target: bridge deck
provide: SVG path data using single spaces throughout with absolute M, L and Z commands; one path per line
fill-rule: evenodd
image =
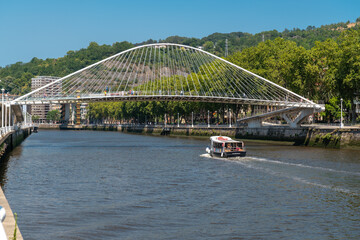
M 111 95 L 97 94 L 99 95 L 84 96 L 76 97 L 76 96 L 60 98 L 35 98 L 23 100 L 15 101 L 11 104 L 17 104 L 22 105 L 29 104 L 33 105 L 48 104 L 57 104 L 91 102 L 105 102 L 128 101 L 177 101 L 200 102 L 222 103 L 237 104 L 265 105 L 273 106 L 288 107 L 315 108 L 323 108 L 317 104 L 312 104 L 308 102 L 291 102 L 271 100 L 253 99 L 241 98 L 227 97 L 205 96 L 177 95 L 143 95 Z

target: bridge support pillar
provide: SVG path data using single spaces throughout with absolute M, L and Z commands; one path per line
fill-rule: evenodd
M 62 123 L 68 124 L 70 119 L 70 104 L 61 104 L 61 119 Z
M 80 108 L 81 104 L 80 103 L 76 103 L 76 120 L 75 118 L 76 125 L 80 125 L 81 123 L 81 106 Z
M 32 120 L 31 119 L 27 119 L 27 105 L 23 105 L 22 107 L 22 111 L 24 123 L 26 126 L 27 122 L 31 122 Z M 17 120 L 18 122 L 18 119 Z
M 255 120 L 248 121 L 248 128 L 258 128 L 262 127 L 262 119 L 253 119 Z
M 70 124 L 73 124 L 71 125 L 75 124 L 76 118 L 76 103 L 71 103 L 70 109 L 71 108 L 70 120 Z
M 295 128 L 300 127 L 301 122 L 307 117 L 315 112 L 314 111 L 313 109 L 303 109 L 293 118 L 287 114 L 285 113 L 280 116 L 288 123 L 290 128 Z

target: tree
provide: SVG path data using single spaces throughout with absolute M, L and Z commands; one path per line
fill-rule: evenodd
M 306 90 L 313 100 L 323 100 L 327 103 L 333 97 L 338 95 L 337 89 L 336 76 L 338 68 L 339 62 L 339 54 L 340 50 L 336 40 L 329 39 L 323 42 L 316 42 L 314 47 L 310 51 L 310 60 L 306 66 L 305 65 L 307 75 L 306 80 Z
M 261 42 L 258 46 L 245 49 L 241 52 L 238 52 L 229 57 L 228 60 L 242 67 L 291 90 L 301 94 L 304 90 L 305 75 L 304 68 L 309 58 L 307 50 L 302 47 L 298 47 L 295 42 L 285 40 L 281 38 L 277 38 L 274 40 L 269 40 L 265 42 Z
M 338 38 L 340 49 L 341 49 L 340 56 L 340 61 L 338 69 L 337 76 L 338 85 L 340 92 L 340 96 L 352 102 L 351 111 L 352 109 L 351 116 L 352 122 L 355 123 L 356 117 L 355 105 L 353 101 L 356 95 L 360 94 L 360 30 L 351 30 L 346 31 Z
M 37 122 L 38 121 L 40 117 L 36 115 L 33 115 L 32 117 L 32 121 L 35 122 Z
M 209 52 L 212 53 L 214 52 L 214 43 L 210 41 L 206 41 L 208 42 L 205 42 L 203 46 L 204 50 Z
M 61 114 L 60 114 L 59 110 L 51 110 L 53 111 L 49 111 L 47 114 L 47 120 L 54 121 L 52 122 L 56 122 L 60 121 Z
M 328 122 L 340 121 L 341 117 L 341 112 L 340 105 L 341 107 L 340 98 L 334 97 L 329 100 L 328 104 L 326 104 L 326 109 L 324 113 L 321 114 L 323 115 L 327 118 Z M 348 100 L 343 102 L 343 118 L 346 118 L 348 115 L 346 110 L 348 110 L 351 106 L 350 100 L 349 102 Z

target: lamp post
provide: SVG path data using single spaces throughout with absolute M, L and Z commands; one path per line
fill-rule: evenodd
M 27 122 L 27 115 L 26 117 L 27 113 L 27 107 L 28 106 L 24 105 L 23 106 L 24 112 L 23 110 L 24 116 L 24 123 L 26 126 Z
M 208 127 L 210 127 L 210 122 L 209 113 L 209 109 L 208 111 Z
M 343 117 L 342 110 L 343 106 L 342 108 L 343 99 L 342 98 L 340 99 L 341 103 L 341 117 L 340 124 L 340 128 L 343 128 L 344 124 L 343 126 Z
M 231 118 L 230 109 L 228 109 L 228 115 L 229 127 L 233 127 L 231 125 Z
M 179 113 L 177 113 L 178 121 L 177 127 L 179 127 Z
M 2 109 L 1 107 L 2 115 L 2 129 L 4 126 L 4 93 L 5 89 L 2 88 L 1 90 L 2 92 Z
M 194 127 L 193 122 L 193 111 L 192 114 L 192 127 Z
M 9 128 L 11 131 L 11 108 L 10 97 L 9 100 Z
M 7 132 L 7 105 L 6 107 L 7 99 L 7 93 L 5 96 L 5 100 L 4 111 L 5 109 L 4 116 L 4 126 Z
M 9 98 L 9 126 L 11 130 L 11 124 L 12 126 L 11 121 L 11 106 L 10 95 Z

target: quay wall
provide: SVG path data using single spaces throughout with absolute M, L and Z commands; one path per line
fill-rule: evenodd
M 16 146 L 20 145 L 32 132 L 32 128 L 30 126 L 29 128 L 14 130 L 16 131 L 12 131 L 3 136 L 0 140 L 0 160 L 2 160 L 6 157 L 9 152 L 13 150 Z
M 337 128 L 333 129 L 315 128 L 309 128 L 304 144 L 304 145 L 308 146 L 323 147 L 343 149 L 353 149 L 360 150 L 360 128 Z
M 22 143 L 32 132 L 32 128 L 28 128 L 15 130 L 10 132 L 3 136 L 0 140 L 0 161 L 4 161 L 9 152 L 11 152 L 14 148 Z M 23 238 L 19 229 L 15 221 L 15 218 L 13 213 L 2 189 L 0 189 L 0 206 L 4 207 L 6 212 L 6 217 L 3 223 L 4 228 L 8 239 L 13 239 L 14 235 L 15 225 L 16 227 L 16 240 L 22 240 Z
M 128 133 L 150 134 L 159 135 L 190 136 L 204 136 L 223 135 L 233 137 L 240 139 L 253 139 L 262 140 L 285 141 L 292 142 L 296 145 L 300 145 L 317 147 L 338 148 L 344 149 L 347 148 L 360 150 L 360 127 L 354 127 L 353 128 L 347 127 L 342 129 L 334 127 L 315 126 L 294 128 L 290 128 L 286 126 L 264 126 L 259 128 L 233 127 L 232 128 L 215 126 L 210 127 L 204 126 L 184 126 L 168 125 L 165 129 L 164 126 L 146 125 L 65 125 L 40 125 L 39 128 L 46 129 L 83 130 L 117 131 Z

